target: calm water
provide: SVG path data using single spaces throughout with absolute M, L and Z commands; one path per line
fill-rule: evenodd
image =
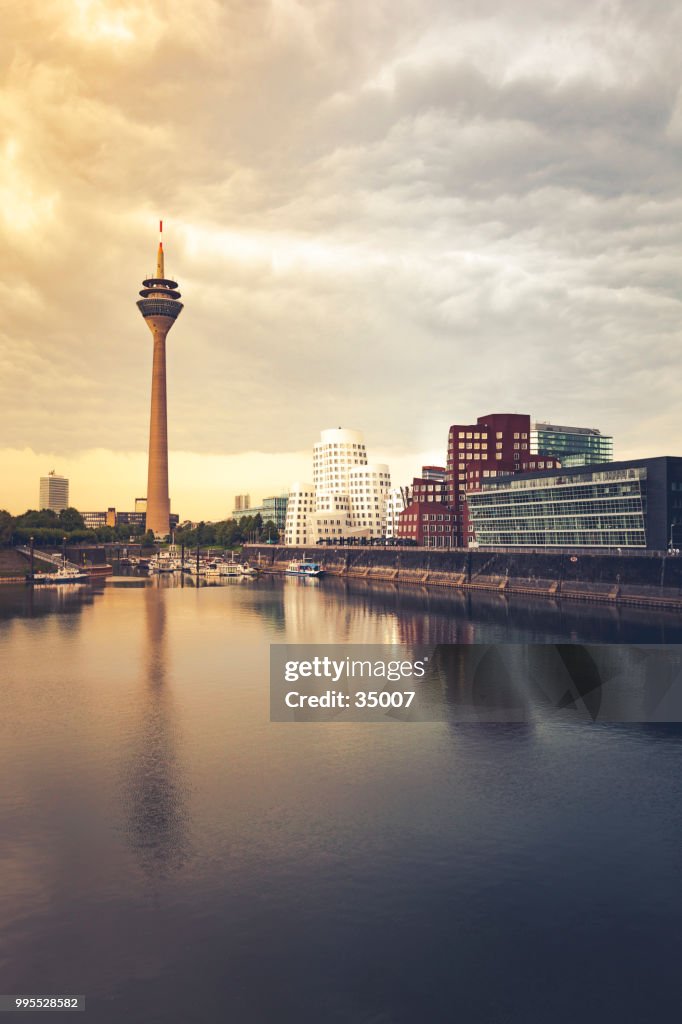
M 432 643 L 534 640 L 647 643 L 682 643 L 680 617 L 577 606 L 560 610 L 546 603 L 508 603 L 490 594 L 475 599 L 329 580 L 317 586 L 293 579 L 185 589 L 163 583 L 53 592 L 0 587 L 0 978 L 0 992 L 81 993 L 88 998 L 84 1021 L 374 1024 L 644 1022 L 678 1019 L 682 863 L 682 732 L 675 727 L 573 726 L 550 721 L 514 726 L 457 726 L 451 723 L 275 725 L 268 721 L 268 645 L 272 642 Z

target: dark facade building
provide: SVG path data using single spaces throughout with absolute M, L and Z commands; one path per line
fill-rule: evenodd
M 412 498 L 417 501 L 444 502 L 446 498 L 446 467 L 423 466 L 421 476 L 413 478 L 411 489 Z
M 453 543 L 453 517 L 451 512 L 442 501 L 433 501 L 413 500 L 407 508 L 401 512 L 399 518 L 398 537 L 411 540 L 419 546 L 428 547 L 451 547 Z
M 478 418 L 475 424 L 451 426 L 449 432 L 446 483 L 446 502 L 453 515 L 453 545 L 463 547 L 475 541 L 474 527 L 468 513 L 466 495 L 481 487 L 487 479 L 521 472 L 531 469 L 549 469 L 558 465 L 558 461 L 552 456 L 531 456 L 530 441 L 531 426 L 529 414 L 496 413 Z
M 477 543 L 485 547 L 626 549 L 631 548 L 661 551 L 682 546 L 682 457 L 661 457 L 615 462 L 483 479 L 481 490 L 467 494 L 467 506 Z
M 446 498 L 446 468 L 438 466 L 423 466 L 421 476 L 414 478 L 409 488 L 405 488 L 406 498 L 409 494 L 405 508 L 399 512 L 396 533 L 397 537 L 411 540 L 422 546 L 450 547 L 453 543 L 452 524 L 452 514 L 445 504 Z

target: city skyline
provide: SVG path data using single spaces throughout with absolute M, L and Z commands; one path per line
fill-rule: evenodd
M 34 504 L 35 480 L 53 466 L 70 479 L 75 505 L 128 507 L 145 489 L 151 355 L 130 302 L 156 221 L 163 216 L 173 239 L 173 271 L 190 302 L 168 374 L 172 508 L 191 519 L 226 517 L 235 493 L 276 494 L 306 474 L 311 438 L 334 423 L 361 430 L 396 482 L 411 479 L 421 464 L 442 463 L 449 425 L 472 420 L 482 409 L 528 413 L 535 419 L 592 425 L 615 437 L 617 458 L 678 454 L 681 421 L 676 392 L 676 358 L 680 340 L 679 261 L 679 147 L 682 140 L 682 95 L 675 48 L 681 14 L 662 5 L 593 4 L 588 10 L 560 11 L 548 0 L 519 5 L 446 3 L 312 6 L 293 3 L 167 6 L 85 0 L 67 15 L 59 4 L 30 2 L 8 12 L 0 50 L 7 71 L 4 90 L 0 229 L 4 314 L 0 337 L 0 506 L 17 513 Z

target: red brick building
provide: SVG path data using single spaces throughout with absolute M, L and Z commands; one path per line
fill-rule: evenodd
M 418 546 L 429 547 L 451 547 L 453 535 L 453 520 L 452 513 L 442 501 L 422 501 L 418 500 L 413 502 L 399 515 L 398 536 L 414 541 Z
M 423 466 L 421 476 L 413 478 L 411 493 L 413 501 L 429 501 L 444 502 L 446 498 L 446 468 L 437 466 Z
M 415 477 L 412 484 L 412 501 L 398 517 L 397 537 L 412 539 L 420 546 L 451 547 L 466 547 L 475 540 L 474 530 L 469 521 L 466 499 L 467 492 L 480 490 L 484 479 L 496 476 L 559 467 L 561 462 L 555 457 L 530 454 L 530 416 L 523 414 L 491 414 L 479 418 L 475 424 L 451 426 L 449 433 L 447 467 L 423 466 L 421 477 Z
M 561 465 L 555 457 L 530 454 L 530 416 L 526 414 L 506 414 L 498 413 L 479 417 L 475 424 L 458 424 L 451 426 L 449 431 L 446 479 L 446 502 L 453 515 L 453 545 L 464 547 L 476 539 L 469 523 L 466 504 L 466 491 L 480 490 L 483 478 L 522 472 L 537 468 L 550 469 Z

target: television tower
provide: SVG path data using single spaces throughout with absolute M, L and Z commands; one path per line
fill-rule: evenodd
M 160 237 L 157 257 L 156 276 L 143 281 L 143 285 L 137 305 L 151 331 L 153 339 L 153 357 L 146 516 L 146 531 L 152 530 L 157 537 L 166 537 L 170 531 L 170 505 L 168 479 L 167 401 L 166 388 L 166 336 L 183 308 L 177 288 L 177 283 L 165 277 L 163 244 Z M 158 230 L 162 233 L 162 221 Z

